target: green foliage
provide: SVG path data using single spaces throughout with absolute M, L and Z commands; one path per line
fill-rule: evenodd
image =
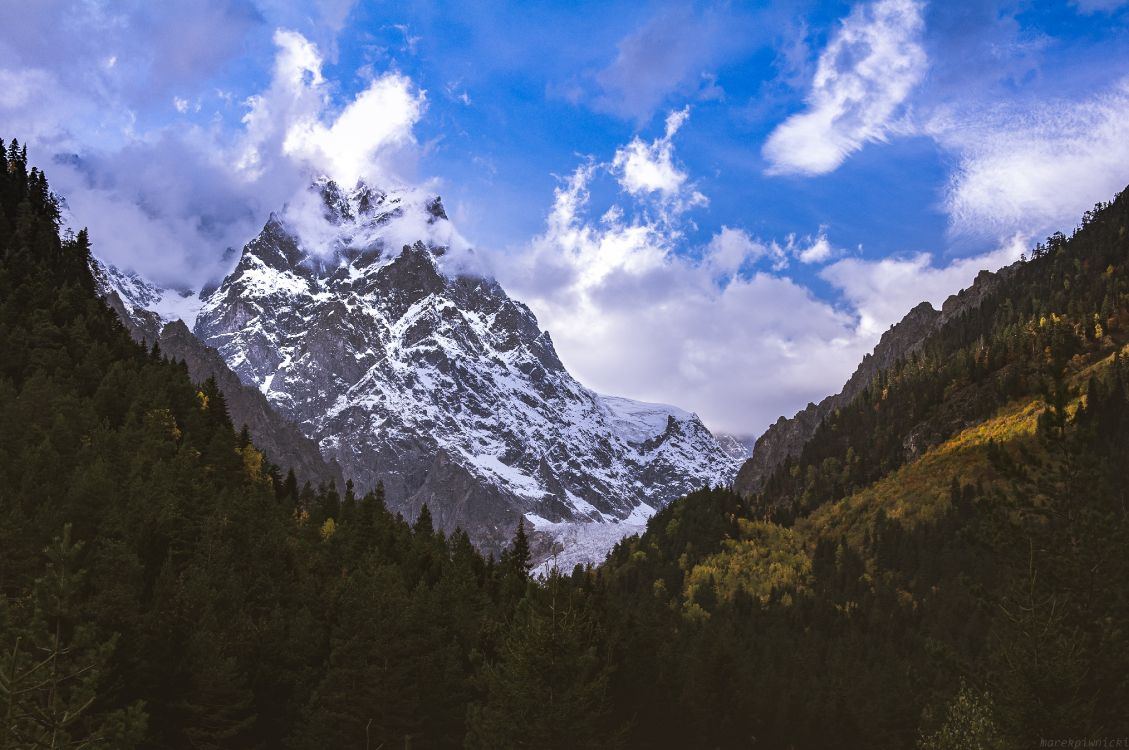
M 421 517 L 414 529 L 384 506 L 382 487 L 359 498 L 350 484 L 343 499 L 333 486 L 299 489 L 292 473 L 279 470 L 232 425 L 216 383 L 193 384 L 183 365 L 134 345 L 112 312 L 95 297 L 86 232 L 60 239 L 57 206 L 39 170 L 27 171 L 23 148 L 12 146 L 0 183 L 0 364 L 0 670 L 8 715 L 2 747 L 80 746 L 88 741 L 110 747 L 301 747 L 401 745 L 409 735 L 417 748 L 461 746 L 476 667 L 469 656 L 505 623 L 526 589 L 528 549 L 518 599 L 502 601 L 503 572 L 488 565 L 460 531 L 446 538 Z M 65 524 L 67 531 L 45 560 L 40 551 Z
M 35 582 L 30 598 L 0 612 L 0 713 L 0 748 L 87 748 L 107 744 L 125 749 L 137 746 L 147 724 L 142 702 L 137 701 L 121 710 L 107 710 L 96 703 L 106 667 L 116 647 L 116 634 L 104 640 L 99 637 L 96 624 L 83 621 L 81 603 L 85 572 L 78 563 L 83 544 L 72 542 L 70 525 L 45 550 L 46 573 Z
M 580 592 L 573 591 L 558 572 L 553 572 L 537 594 L 522 602 L 495 658 L 487 662 L 480 678 L 484 699 L 471 707 L 467 739 L 467 748 L 539 748 L 582 749 L 613 748 L 619 745 L 619 732 L 615 729 L 607 699 L 608 680 L 611 669 L 607 654 L 601 652 L 599 635 Z

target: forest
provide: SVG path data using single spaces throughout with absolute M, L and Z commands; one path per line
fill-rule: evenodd
M 798 458 L 784 463 L 753 498 L 706 487 L 659 511 L 642 535 L 621 541 L 604 564 L 535 577 L 523 527 L 500 557 L 484 557 L 462 532 L 438 532 L 426 507 L 416 520 L 388 512 L 380 486 L 361 495 L 352 486 L 300 484 L 288 467 L 275 465 L 230 418 L 215 382 L 192 383 L 185 365 L 135 343 L 95 293 L 88 232 L 61 232 L 60 208 L 43 171 L 28 165 L 26 148 L 14 140 L 0 147 L 0 593 L 0 750 L 31 748 L 826 748 L 1020 748 L 1060 739 L 1129 737 L 1129 407 L 1129 193 L 1089 211 L 1071 236 L 1053 235 L 1010 271 L 978 307 L 948 322 L 922 349 L 879 375 L 864 393 L 825 421 Z

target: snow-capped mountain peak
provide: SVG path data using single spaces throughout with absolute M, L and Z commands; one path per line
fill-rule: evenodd
M 696 415 L 674 407 L 599 395 L 575 381 L 558 358 L 552 341 L 527 306 L 510 298 L 496 281 L 474 269 L 474 252 L 450 225 L 440 199 L 412 189 L 382 191 L 360 183 L 349 192 L 324 179 L 268 220 L 220 286 L 205 296 L 193 332 L 217 351 L 243 382 L 260 390 L 276 410 L 299 426 L 363 491 L 383 482 L 390 507 L 412 517 L 426 502 L 439 527 L 464 527 L 485 548 L 502 548 L 521 517 L 547 536 L 587 540 L 571 550 L 585 558 L 598 558 L 621 536 L 672 499 L 704 485 L 730 483 L 738 467 Z M 138 287 L 133 299 L 140 303 L 162 291 Z M 608 530 L 591 534 L 593 523 Z
M 301 247 L 303 257 L 278 267 L 291 269 L 300 264 L 312 269 L 334 268 L 349 264 L 367 268 L 380 256 L 387 262 L 392 259 L 387 250 L 421 242 L 433 249 L 436 257 L 445 257 L 441 264 L 448 273 L 457 273 L 471 269 L 479 262 L 473 250 L 449 222 L 441 199 L 417 187 L 408 186 L 387 190 L 376 189 L 360 181 L 350 190 L 344 190 L 329 177 L 317 177 L 308 187 L 271 218 Z

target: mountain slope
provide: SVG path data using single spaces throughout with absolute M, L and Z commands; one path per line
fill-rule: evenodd
M 840 408 L 848 404 L 864 390 L 878 374 L 920 350 L 925 340 L 949 321 L 978 306 L 1016 267 L 1012 266 L 995 273 L 985 270 L 980 272 L 971 287 L 949 297 L 938 312 L 926 301 L 914 308 L 900 321 L 883 334 L 873 353 L 866 355 L 840 392 L 825 398 L 817 404 L 812 403 L 790 418 L 781 417 L 758 438 L 748 459 L 742 464 L 734 484 L 735 490 L 745 494 L 755 493 L 762 489 L 769 475 L 789 458 L 796 458 L 824 419 Z
M 345 486 L 341 470 L 336 464 L 323 458 L 316 444 L 274 409 L 259 390 L 244 384 L 213 348 L 206 346 L 190 331 L 184 320 L 192 321 L 201 303 L 195 294 L 167 290 L 154 286 L 134 274 L 125 274 L 114 267 L 93 259 L 92 267 L 97 293 L 117 314 L 134 340 L 149 345 L 157 344 L 164 356 L 185 362 L 190 377 L 199 384 L 213 378 L 223 396 L 233 424 L 247 427 L 252 440 L 284 470 L 293 469 L 299 482 L 333 482 L 340 487 Z
M 96 292 L 86 230 L 60 241 L 57 205 L 43 178 L 13 145 L 7 160 L 0 140 L 0 369 L 0 688 L 4 703 L 0 747 L 211 748 L 463 747 L 478 661 L 470 655 L 490 651 L 529 585 L 523 560 L 489 566 L 463 534 L 443 536 L 422 522 L 412 527 L 385 508 L 379 495 L 302 489 L 268 472 L 261 452 L 232 424 L 212 383 L 193 382 L 183 366 L 136 344 Z M 580 705 L 568 719 L 588 720 Z

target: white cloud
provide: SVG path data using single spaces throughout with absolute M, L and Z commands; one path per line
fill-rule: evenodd
M 241 246 L 258 232 L 268 214 L 290 202 L 299 207 L 312 175 L 327 173 L 348 189 L 361 177 L 385 188 L 416 182 L 413 172 L 418 149 L 412 131 L 423 112 L 425 97 L 408 78 L 394 72 L 374 77 L 361 92 L 338 105 L 334 95 L 338 87 L 323 75 L 323 55 L 317 46 L 297 32 L 278 30 L 274 36 L 276 51 L 270 84 L 247 101 L 246 115 L 235 129 L 198 125 L 189 117 L 161 129 L 135 130 L 130 122 L 113 123 L 115 135 L 95 147 L 78 141 L 65 127 L 75 122 L 106 122 L 96 99 L 72 95 L 47 72 L 24 71 L 9 75 L 0 68 L 0 105 L 0 112 L 14 112 L 20 133 L 31 131 L 49 154 L 60 151 L 76 153 L 50 168 L 53 187 L 67 198 L 73 222 L 90 227 L 96 251 L 108 261 L 137 271 L 158 282 L 198 287 L 226 272 L 232 260 L 224 250 Z M 172 97 L 173 108 L 189 116 L 199 109 L 201 99 Z M 19 104 L 36 95 L 36 108 Z M 43 121 L 25 122 L 33 114 Z
M 689 107 L 670 113 L 666 119 L 664 135 L 648 144 L 636 136 L 631 142 L 617 150 L 609 167 L 623 189 L 633 197 L 656 197 L 664 216 L 668 218 L 695 206 L 705 205 L 709 201 L 687 181 L 688 175 L 674 163 L 672 139 L 689 117 Z
M 767 258 L 776 271 L 787 265 L 787 258 L 783 249 L 775 242 L 765 243 L 750 236 L 745 230 L 732 228 L 724 225 L 712 238 L 703 257 L 703 262 L 716 278 L 727 279 L 736 275 L 748 266 Z
M 796 257 L 804 264 L 820 263 L 825 262 L 831 258 L 833 253 L 833 248 L 825 235 L 821 234 L 806 248 L 799 250 Z
M 803 264 L 823 263 L 842 253 L 831 245 L 822 227 L 816 235 L 809 235 L 799 239 L 795 233 L 788 234 L 783 243 L 774 240 L 768 241 L 753 238 L 744 229 L 735 229 L 723 225 L 710 241 L 703 257 L 704 263 L 720 278 L 725 278 L 736 274 L 765 259 L 774 271 L 782 271 L 788 267 L 790 258 L 798 259 Z
M 920 302 L 928 301 L 938 308 L 948 296 L 969 284 L 980 270 L 994 271 L 1019 259 L 1027 245 L 1027 238 L 1018 234 L 996 249 L 978 256 L 955 259 L 943 266 L 935 266 L 932 254 L 923 252 L 903 257 L 891 257 L 873 261 L 856 258 L 842 259 L 822 269 L 819 275 L 838 289 L 857 318 L 856 334 L 863 339 L 873 340 Z
M 410 79 L 398 73 L 387 73 L 376 78 L 338 113 L 332 110 L 328 84 L 322 73 L 323 60 L 316 47 L 295 31 L 278 30 L 273 38 L 278 49 L 272 82 L 268 89 L 248 100 L 248 111 L 243 119 L 247 133 L 236 165 L 252 178 L 260 178 L 280 152 L 294 162 L 313 172 L 325 172 L 347 188 L 362 178 L 377 183 L 402 180 L 393 158 L 415 144 L 412 129 L 422 115 L 425 104 L 425 92 L 415 90 Z
M 621 172 L 620 185 L 632 195 L 657 192 L 669 196 L 676 194 L 687 180 L 687 175 L 672 163 L 672 139 L 688 117 L 688 109 L 670 113 L 667 118 L 665 135 L 648 145 L 636 137 L 626 146 L 617 151 L 613 160 L 613 168 Z
M 391 148 L 415 145 L 412 129 L 421 116 L 424 100 L 424 92 L 412 92 L 412 81 L 401 74 L 389 73 L 375 80 L 348 105 L 328 127 L 316 118 L 291 124 L 283 145 L 284 152 L 325 169 L 343 184 L 352 186 L 359 178 L 378 179 L 387 174 L 380 159 Z
M 928 253 L 882 260 L 840 259 L 818 273 L 839 294 L 840 305 L 819 299 L 810 288 L 783 274 L 791 258 L 803 263 L 824 263 L 842 255 L 822 228 L 814 235 L 765 242 L 742 229 L 723 225 L 695 258 L 676 222 L 648 219 L 645 211 L 629 221 L 616 205 L 605 211 L 592 210 L 589 185 L 605 165 L 584 163 L 557 189 L 545 229 L 523 253 L 496 265 L 502 284 L 531 307 L 553 337 L 563 361 L 582 382 L 602 392 L 675 404 L 694 410 L 714 429 L 741 434 L 756 434 L 782 414 L 789 416 L 808 402 L 838 391 L 863 355 L 872 349 L 883 332 L 924 299 L 939 306 L 948 295 L 969 284 L 981 268 L 994 270 L 1018 257 L 1023 245 L 1022 236 L 988 254 L 937 265 Z M 659 189 L 635 191 L 642 201 Z
M 943 146 L 958 155 L 959 165 L 952 176 L 945 202 L 955 232 L 1005 237 L 1017 231 L 1039 234 L 1072 227 L 1084 211 L 1125 187 L 1129 162 L 1129 80 L 1123 80 L 1106 93 L 1082 102 L 1048 101 L 1036 104 L 940 111 L 927 123 L 927 131 Z
M 782 246 L 754 239 L 742 230 L 725 227 L 711 241 L 698 262 L 678 252 L 678 231 L 657 222 L 625 222 L 620 214 L 605 214 L 599 223 L 586 220 L 593 165 L 583 165 L 557 191 L 545 230 L 524 254 L 499 265 L 500 281 L 516 296 L 531 305 L 545 328 L 550 331 L 567 366 L 586 384 L 604 392 L 673 403 L 697 410 L 712 426 L 744 433 L 764 426 L 782 412 L 817 393 L 837 388 L 845 378 L 844 365 L 862 354 L 851 337 L 852 319 L 791 280 L 753 269 L 758 261 L 780 259 Z
M 769 163 L 769 174 L 823 174 L 833 171 L 851 154 L 868 142 L 884 140 L 895 127 L 894 120 L 906 98 L 923 77 L 926 67 L 926 55 L 921 44 L 923 3 L 918 0 L 877 0 L 871 4 L 858 4 L 844 21 L 820 57 L 807 99 L 807 110 L 790 117 L 776 128 L 763 146 L 763 155 Z

